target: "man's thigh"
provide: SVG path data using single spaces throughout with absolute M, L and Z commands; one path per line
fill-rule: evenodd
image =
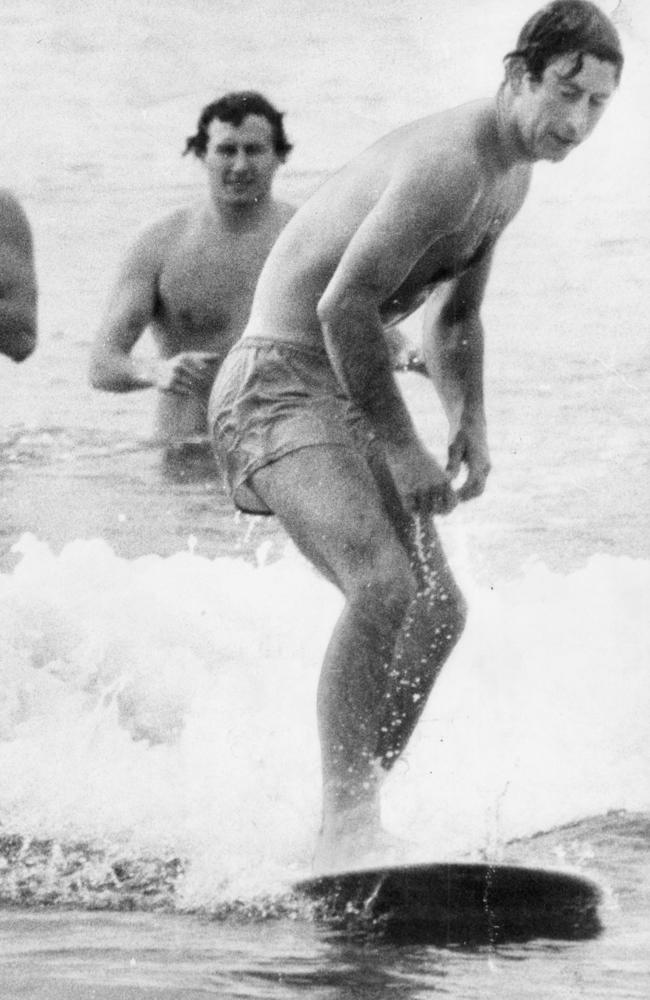
M 361 453 L 351 448 L 329 445 L 316 445 L 299 449 L 263 467 L 250 478 L 253 489 L 279 518 L 296 544 L 320 571 L 345 591 L 351 583 L 380 570 L 390 572 L 391 565 L 404 567 L 407 557 L 401 525 L 395 523 L 393 510 L 397 493 L 379 478 Z
M 456 593 L 457 587 L 440 540 L 433 515 L 423 513 L 415 515 L 406 511 L 402 503 L 401 497 L 382 451 L 378 449 L 372 452 L 369 460 L 371 470 L 376 481 L 390 520 L 398 538 L 408 555 L 420 589 L 429 591 L 435 594 L 449 594 Z

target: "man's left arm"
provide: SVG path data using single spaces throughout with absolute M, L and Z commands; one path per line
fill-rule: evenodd
M 488 253 L 478 263 L 448 285 L 441 299 L 433 295 L 425 308 L 423 345 L 427 367 L 449 420 L 448 473 L 453 480 L 465 465 L 467 472 L 465 481 L 457 492 L 458 500 L 467 500 L 480 495 L 484 489 L 490 466 L 484 399 L 483 375 L 484 334 L 480 310 L 491 265 L 492 253 Z
M 25 360 L 35 349 L 37 338 L 37 291 L 31 230 L 26 216 L 16 199 L 7 192 L 0 192 L 0 351 L 17 362 Z

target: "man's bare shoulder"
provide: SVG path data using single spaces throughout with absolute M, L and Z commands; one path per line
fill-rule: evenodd
M 183 235 L 194 222 L 196 210 L 189 208 L 180 208 L 150 223 L 141 230 L 128 246 L 122 261 L 122 271 L 160 270 L 168 256 Z
M 493 116 L 490 102 L 478 101 L 433 114 L 412 123 L 406 127 L 406 140 L 398 159 L 403 169 L 411 175 L 420 176 L 426 185 L 437 179 L 438 183 L 445 180 L 453 179 L 455 185 L 466 194 L 473 188 L 479 187 L 484 177 L 486 150 L 486 137 Z
M 175 210 L 159 218 L 145 226 L 138 234 L 133 245 L 145 249 L 149 247 L 156 248 L 159 252 L 169 240 L 176 240 L 191 226 L 195 224 L 199 211 L 193 207 L 184 207 Z
M 0 189 L 0 241 L 5 245 L 10 245 L 16 249 L 22 249 L 27 252 L 31 252 L 32 242 L 31 228 L 26 214 L 19 201 L 15 195 L 7 189 Z
M 494 100 L 472 102 L 433 116 L 424 123 L 422 148 L 434 146 L 436 151 L 421 168 L 424 182 L 442 187 L 446 186 L 469 205 L 473 205 L 490 192 L 497 192 L 502 200 L 502 220 L 506 221 L 512 218 L 520 208 L 530 185 L 532 166 L 524 163 L 509 167 L 505 165 L 498 131 L 497 112 Z
M 477 103 L 437 113 L 408 124 L 387 136 L 383 144 L 376 148 L 378 170 L 384 172 L 385 196 L 400 207 L 407 222 L 416 214 L 422 219 L 429 218 L 438 233 L 455 230 L 470 217 L 484 192 L 489 170 L 486 160 L 484 135 L 488 113 L 486 103 Z

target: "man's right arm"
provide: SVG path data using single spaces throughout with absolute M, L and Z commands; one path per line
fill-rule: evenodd
M 120 270 L 102 322 L 96 335 L 91 354 L 90 371 L 90 381 L 94 388 L 116 392 L 126 392 L 141 389 L 157 385 L 155 363 L 148 363 L 131 357 L 131 351 L 147 326 L 154 317 L 157 293 L 158 263 L 153 241 L 149 233 L 145 233 L 130 250 Z
M 471 200 L 454 174 L 449 178 L 437 176 L 435 185 L 425 171 L 412 170 L 389 185 L 350 241 L 318 305 L 318 313 L 332 366 L 342 386 L 368 416 L 382 442 L 388 462 L 407 509 L 444 513 L 453 507 L 455 499 L 448 477 L 421 443 L 393 375 L 389 350 L 380 316 L 380 306 L 390 298 L 406 279 L 417 261 L 436 238 L 459 228 Z

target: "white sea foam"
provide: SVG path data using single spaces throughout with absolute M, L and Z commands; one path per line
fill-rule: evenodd
M 163 857 L 173 853 L 189 861 L 179 894 L 186 905 L 205 905 L 225 891 L 255 893 L 307 868 L 319 818 L 319 761 L 315 716 L 315 691 L 320 660 L 342 601 L 292 549 L 276 563 L 256 566 L 239 559 L 208 559 L 189 553 L 124 561 L 103 541 L 71 543 L 57 556 L 31 536 L 21 541 L 22 559 L 12 574 L 0 576 L 1 683 L 0 688 L 0 823 L 5 832 L 69 842 L 83 839 Z M 464 581 L 472 610 L 467 631 L 440 679 L 410 748 L 385 785 L 384 810 L 387 827 L 415 842 L 422 857 L 450 857 L 467 852 L 496 854 L 505 840 L 610 809 L 650 809 L 649 744 L 650 695 L 646 675 L 650 628 L 644 609 L 650 584 L 649 562 L 598 555 L 581 569 L 563 576 L 531 563 L 516 580 L 490 588 Z

